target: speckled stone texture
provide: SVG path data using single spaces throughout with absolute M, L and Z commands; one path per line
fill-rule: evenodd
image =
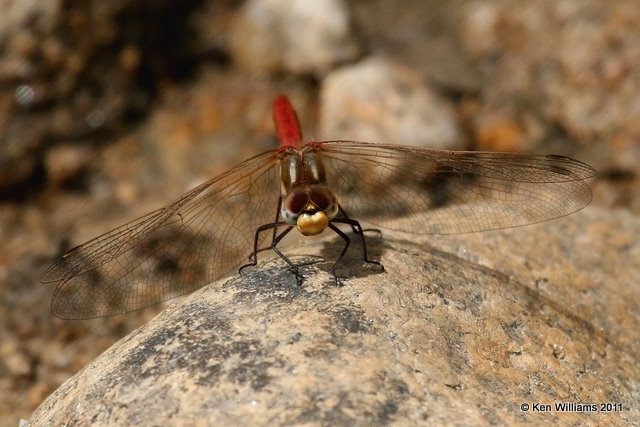
M 301 269 L 307 280 L 299 288 L 281 261 L 266 261 L 241 276 L 235 275 L 192 294 L 113 346 L 49 397 L 32 416 L 31 425 L 386 425 L 512 425 L 521 423 L 567 425 L 631 425 L 639 423 L 640 379 L 640 302 L 638 287 L 640 280 L 640 224 L 631 214 L 608 212 L 595 207 L 556 221 L 524 228 L 460 236 L 421 237 L 384 231 L 381 238 L 370 232 L 368 242 L 371 252 L 385 263 L 384 274 L 362 266 L 357 249 L 351 251 L 341 274 L 349 278 L 343 287 L 335 287 L 328 272 L 331 263 L 307 255 L 317 254 L 328 260 L 335 258 L 342 243 L 329 239 L 286 251 L 297 254 L 295 262 L 313 261 Z M 622 403 L 622 412 L 522 412 L 521 405 L 561 403 Z

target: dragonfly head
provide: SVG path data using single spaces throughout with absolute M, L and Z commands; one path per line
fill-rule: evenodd
M 337 214 L 339 209 L 337 199 L 331 190 L 327 187 L 323 185 L 308 185 L 294 188 L 287 194 L 283 200 L 281 210 L 282 216 L 287 224 L 295 225 L 300 233 L 306 236 L 316 235 L 321 233 L 327 227 L 329 223 Z

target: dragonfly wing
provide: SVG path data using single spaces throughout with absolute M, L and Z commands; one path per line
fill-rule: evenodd
M 323 154 L 328 183 L 349 216 L 386 228 L 421 234 L 455 234 L 514 227 L 541 222 L 567 215 L 583 208 L 591 202 L 591 190 L 585 180 L 595 175 L 595 170 L 582 162 L 562 156 L 531 155 L 512 153 L 472 152 L 425 149 L 393 145 L 346 141 L 331 141 L 317 144 Z
M 262 224 L 274 221 L 277 209 L 279 186 L 274 149 L 248 160 L 227 172 L 200 185 L 170 204 L 96 238 L 71 250 L 57 260 L 42 276 L 42 282 L 53 282 L 57 284 L 51 303 L 53 314 L 66 319 L 85 319 L 129 312 L 190 292 L 222 276 L 247 259 L 253 247 L 255 231 Z

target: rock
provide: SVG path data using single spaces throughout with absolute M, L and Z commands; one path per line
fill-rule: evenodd
M 640 18 L 640 10 L 634 0 L 628 0 L 607 4 L 594 0 L 561 2 L 546 0 L 535 4 L 523 2 L 520 7 L 514 7 L 513 2 L 500 0 L 488 2 L 468 2 L 460 9 L 461 43 L 484 71 L 486 84 L 483 89 L 484 107 L 478 117 L 481 130 L 484 115 L 502 115 L 504 120 L 522 122 L 528 136 L 539 144 L 549 138 L 558 139 L 558 128 L 566 136 L 585 145 L 598 145 L 600 150 L 606 148 L 604 141 L 611 144 L 608 160 L 628 168 L 635 168 L 638 149 L 634 143 L 640 130 L 638 122 L 629 118 L 640 116 L 640 106 L 635 95 L 640 85 L 640 73 L 635 71 L 639 56 L 640 31 L 637 23 Z M 543 127 L 545 134 L 537 136 L 530 128 Z M 636 153 L 636 157 L 616 148 L 624 146 Z
M 465 96 L 479 93 L 482 89 L 482 77 L 475 68 L 459 37 L 461 14 L 467 2 L 428 2 L 417 0 L 403 1 L 401 8 L 396 2 L 386 1 L 364 2 L 349 2 L 350 9 L 359 38 L 364 40 L 368 52 L 383 56 L 394 62 L 407 65 L 416 70 L 427 80 L 450 95 Z
M 89 144 L 82 145 L 68 144 L 60 144 L 51 148 L 45 155 L 45 165 L 49 179 L 53 185 L 63 185 L 77 177 L 85 171 L 95 153 L 92 149 Z
M 516 8 L 511 0 L 464 2 L 459 9 L 459 39 L 468 54 L 468 60 L 473 61 L 484 76 L 477 107 L 467 118 L 468 130 L 477 142 L 476 150 L 515 149 L 527 152 L 550 152 L 573 155 L 586 159 L 599 170 L 602 178 L 594 189 L 595 199 L 614 208 L 624 207 L 640 213 L 640 186 L 637 181 L 640 174 L 640 146 L 637 142 L 640 131 L 640 106 L 636 95 L 640 89 L 640 73 L 636 64 L 640 62 L 640 10 L 634 0 L 605 3 L 595 0 L 561 2 L 549 0 L 534 3 L 520 2 Z
M 205 425 L 380 425 L 392 422 L 402 425 L 462 425 L 565 424 L 639 423 L 640 345 L 640 269 L 640 224 L 636 217 L 620 212 L 613 214 L 595 207 L 567 218 L 530 227 L 460 236 L 415 236 L 383 230 L 382 239 L 371 233 L 367 238 L 370 252 L 385 264 L 385 273 L 362 267 L 358 251 L 351 251 L 340 274 L 349 277 L 343 287 L 335 287 L 328 271 L 332 262 L 317 262 L 301 267 L 306 280 L 300 288 L 281 261 L 267 261 L 242 276 L 235 275 L 198 291 L 113 346 L 54 393 L 32 414 L 31 425 L 180 425 L 198 423 Z M 561 403 L 622 404 L 614 413 L 586 412 L 536 412 L 533 405 Z M 285 253 L 303 253 L 293 261 L 314 260 L 312 253 L 333 261 L 342 244 L 337 239 L 310 244 L 302 250 L 286 249 Z M 522 411 L 521 404 L 529 404 L 530 411 Z
M 322 0 L 310 2 L 305 0 L 254 0 L 247 2 L 233 29 L 232 44 L 232 55 L 237 64 L 244 68 L 256 71 L 286 71 L 298 74 L 323 74 L 339 63 L 355 59 L 359 52 L 358 46 L 351 32 L 348 10 L 342 0 Z
M 5 369 L 13 376 L 25 376 L 31 374 L 31 362 L 24 350 L 18 343 L 11 339 L 7 339 L 0 344 L 0 354 L 4 369 Z
M 43 185 L 43 153 L 57 143 L 83 145 L 88 141 L 94 143 L 126 132 L 145 115 L 153 99 L 167 82 L 179 80 L 195 71 L 195 54 L 188 49 L 199 40 L 186 22 L 194 12 L 195 4 L 153 1 L 136 4 L 125 2 L 106 2 L 94 5 L 70 5 L 58 0 L 46 1 L 2 2 L 3 13 L 0 19 L 0 199 L 20 200 L 36 195 Z
M 341 68 L 333 72 L 323 81 L 321 96 L 321 139 L 336 139 L 394 143 L 425 147 L 456 149 L 465 148 L 458 129 L 453 106 L 427 86 L 420 75 L 410 68 L 394 64 L 382 58 L 371 58 L 354 65 Z
M 15 339 L 33 370 L 25 376 L 0 364 L 0 418 L 13 425 L 30 414 L 44 398 L 118 339 L 149 319 L 161 308 L 156 306 L 127 316 L 68 323 L 51 317 L 49 303 L 53 287 L 40 284 L 39 275 L 55 257 L 73 246 L 163 205 L 200 181 L 274 145 L 270 105 L 274 93 L 288 92 L 303 121 L 305 135 L 315 136 L 320 77 L 296 76 L 286 72 L 257 76 L 235 67 L 229 41 L 233 19 L 246 2 L 229 1 L 181 2 L 108 2 L 6 1 L 0 15 L 0 93 L 0 197 L 6 198 L 0 205 L 0 343 Z M 638 176 L 637 111 L 632 104 L 637 94 L 638 9 L 635 0 L 608 2 L 564 0 L 532 3 L 490 0 L 481 2 L 391 2 L 350 1 L 348 6 L 357 40 L 371 53 L 411 67 L 461 111 L 474 104 L 475 110 L 459 120 L 474 147 L 511 149 L 504 141 L 520 144 L 520 150 L 573 155 L 597 167 L 600 173 L 594 184 L 594 204 L 640 211 Z M 78 169 L 68 186 L 44 181 L 47 151 L 57 144 L 83 144 L 90 140 L 95 154 L 85 173 Z M 621 224 L 603 221 L 599 233 L 618 232 L 620 244 L 602 259 L 600 250 L 584 251 L 581 264 L 594 263 L 585 272 L 603 281 L 599 269 L 634 275 L 625 241 L 636 236 Z M 565 259 L 546 247 L 539 250 L 540 261 L 534 266 L 496 261 L 495 256 L 511 257 L 486 234 L 478 235 L 485 240 L 469 252 L 466 235 L 432 242 L 464 242 L 445 251 L 482 261 L 493 260 L 490 267 L 538 270 L 546 258 Z M 498 11 L 488 39 L 483 32 L 470 34 L 469 9 L 485 6 Z M 591 91 L 603 102 L 593 122 L 577 114 L 593 106 L 579 103 L 578 95 Z M 553 295 L 564 292 L 563 281 L 550 282 L 544 274 L 522 279 Z M 583 66 L 579 60 L 565 70 L 566 57 L 580 55 L 595 67 Z M 547 239 L 527 227 L 523 242 Z M 635 301 L 636 283 L 626 279 L 628 300 Z M 590 290 L 570 293 L 585 298 L 601 294 Z M 620 315 L 615 324 L 628 329 L 626 316 Z M 582 135 L 584 129 L 594 137 L 592 147 Z M 593 233 L 590 244 L 600 248 Z M 598 66 L 597 56 L 602 56 L 604 67 Z M 570 41 L 559 34 L 574 34 Z M 472 50 L 472 44 L 488 43 Z M 391 133 L 388 142 L 399 141 Z M 580 85 L 580 75 L 589 77 Z M 538 27 L 527 24 L 538 19 Z M 480 250 L 492 256 L 477 255 Z

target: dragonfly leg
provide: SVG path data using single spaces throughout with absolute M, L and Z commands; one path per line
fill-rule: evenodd
M 362 243 L 363 259 L 367 264 L 371 264 L 375 265 L 380 268 L 381 271 L 384 271 L 384 265 L 378 261 L 373 260 L 369 259 L 367 250 L 366 241 L 364 234 L 364 231 L 370 231 L 369 229 L 363 230 L 359 222 L 345 216 L 345 218 L 334 218 L 332 222 L 342 223 L 350 225 L 355 234 L 360 235 Z M 349 244 L 348 242 L 341 255 L 338 259 L 340 261 Z M 342 237 L 341 233 L 338 232 L 336 227 L 331 227 L 331 224 L 328 225 Z M 380 233 L 380 230 L 372 230 Z
M 283 222 L 275 222 L 273 223 L 265 224 L 259 227 L 256 231 L 254 241 L 254 248 L 252 253 L 249 257 L 249 263 L 244 265 L 239 268 L 239 274 L 247 267 L 257 265 L 257 253 L 266 249 L 271 249 L 288 264 L 290 271 L 295 275 L 297 284 L 301 286 L 303 279 L 302 275 L 299 272 L 297 266 L 291 262 L 291 260 L 278 249 L 277 245 L 293 228 L 293 226 L 287 226 L 285 230 L 278 234 L 274 233 L 272 237 L 272 241 L 269 248 L 258 248 L 261 233 L 271 229 L 276 230 L 278 227 L 288 225 Z
M 259 227 L 256 231 L 254 239 L 254 247 L 252 253 L 248 256 L 249 263 L 244 265 L 238 270 L 241 271 L 245 268 L 251 266 L 255 266 L 257 263 L 257 254 L 261 251 L 268 248 L 263 248 L 259 249 L 258 247 L 260 239 L 260 234 L 265 231 L 271 229 L 277 229 L 277 227 L 285 224 L 281 223 L 275 222 L 273 223 L 265 224 Z M 275 233 L 271 245 L 272 246 L 274 245 L 275 237 Z
M 342 260 L 349 246 L 351 241 L 349 237 L 337 227 L 331 223 L 329 223 L 328 226 L 345 241 L 345 245 L 343 249 L 338 257 L 334 263 L 333 267 L 331 269 L 332 274 L 333 274 L 336 286 L 341 286 L 343 285 L 341 281 L 338 277 L 336 271 L 337 266 Z
M 293 226 L 288 226 L 286 229 L 275 237 L 272 243 L 271 248 L 275 253 L 289 265 L 289 270 L 293 273 L 296 278 L 296 282 L 298 286 L 301 286 L 303 282 L 303 277 L 298 268 L 291 260 L 278 249 L 276 245 L 293 229 Z
M 275 244 L 277 236 L 277 231 L 278 227 L 286 224 L 278 220 L 282 199 L 279 195 L 275 218 L 273 223 L 265 224 L 259 227 L 256 231 L 254 239 L 254 248 L 252 252 L 248 257 L 249 263 L 240 267 L 240 271 L 241 270 L 249 266 L 255 266 L 257 263 L 257 253 L 267 249 L 273 248 Z M 273 230 L 271 243 L 269 247 L 263 248 L 258 249 L 258 245 L 260 240 L 260 233 L 269 229 Z
M 282 196 L 279 196 L 278 199 L 277 207 L 274 220 L 274 224 L 279 222 L 278 220 L 280 216 L 280 212 L 282 203 Z M 276 238 L 278 226 L 274 226 L 273 228 L 272 239 L 272 246 Z
M 286 225 L 284 222 L 278 221 L 280 209 L 283 197 L 279 196 L 276 212 L 275 218 L 273 223 L 262 225 L 256 232 L 254 243 L 254 248 L 253 252 L 249 255 L 249 263 L 241 268 L 251 265 L 257 265 L 257 253 L 268 249 L 272 249 L 277 238 L 278 227 L 282 225 Z M 259 237 L 260 233 L 269 229 L 273 229 L 271 244 L 267 247 L 262 248 L 258 249 Z
M 382 234 L 381 230 L 372 228 L 364 229 L 361 228 L 359 222 L 355 220 L 355 225 L 350 223 L 349 224 L 351 227 L 354 234 L 360 234 L 364 238 L 363 234 L 361 233 L 366 232 L 375 232 L 379 238 Z M 345 219 L 351 220 L 351 219 L 346 213 L 342 207 L 342 206 L 338 205 L 339 211 Z M 336 221 L 334 218 L 334 222 L 338 222 L 340 221 Z

